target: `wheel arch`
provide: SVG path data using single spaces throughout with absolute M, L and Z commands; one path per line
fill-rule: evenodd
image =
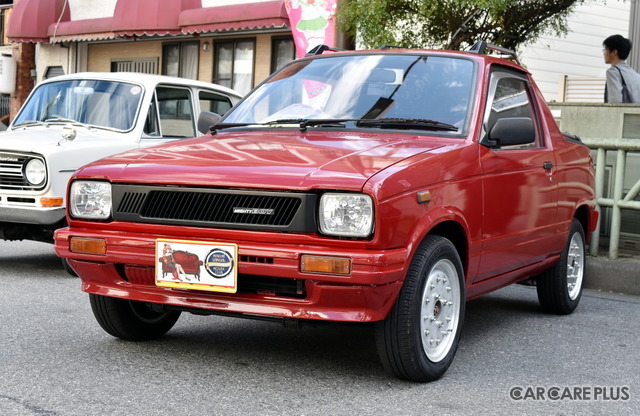
M 469 258 L 468 254 L 469 250 L 469 245 L 467 235 L 464 228 L 460 223 L 453 220 L 449 220 L 436 224 L 426 235 L 437 235 L 446 238 L 452 242 L 458 253 L 462 262 L 465 273 L 469 270 Z
M 586 204 L 578 207 L 574 215 L 574 219 L 577 219 L 580 223 L 584 231 L 585 235 L 586 243 L 590 243 L 591 238 L 590 225 L 592 221 L 592 216 L 590 208 Z

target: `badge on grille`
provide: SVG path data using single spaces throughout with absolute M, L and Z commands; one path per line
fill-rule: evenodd
M 238 207 L 234 207 L 233 209 L 233 213 L 236 214 L 242 214 L 265 215 L 274 215 L 275 211 L 274 209 L 266 208 L 250 208 Z

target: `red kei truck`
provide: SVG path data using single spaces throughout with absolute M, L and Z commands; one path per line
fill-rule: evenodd
M 373 323 L 379 355 L 385 368 L 404 380 L 431 381 L 443 375 L 453 360 L 462 330 L 466 301 L 516 282 L 534 282 L 543 311 L 570 314 L 579 303 L 585 274 L 585 249 L 598 218 L 594 197 L 594 167 L 589 149 L 577 138 L 561 132 L 531 76 L 508 50 L 479 42 L 468 52 L 392 49 L 361 51 L 338 51 L 322 46 L 271 75 L 221 118 L 211 114 L 199 120 L 210 129 L 206 136 L 125 152 L 88 164 L 73 174 L 68 187 L 68 226 L 55 233 L 55 249 L 79 275 L 97 321 L 107 333 L 125 340 L 157 339 L 171 329 L 182 312 L 304 322 L 317 321 Z M 189 253 L 189 265 L 180 262 L 176 252 Z

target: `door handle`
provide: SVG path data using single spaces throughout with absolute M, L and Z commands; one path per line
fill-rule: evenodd
M 544 162 L 543 164 L 543 168 L 546 170 L 551 170 L 553 167 L 553 163 L 551 162 Z

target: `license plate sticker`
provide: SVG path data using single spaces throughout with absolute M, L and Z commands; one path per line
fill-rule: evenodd
M 168 239 L 156 239 L 156 256 L 157 260 L 155 278 L 156 286 L 186 289 L 233 293 L 237 292 L 237 270 L 238 248 L 237 244 Z

